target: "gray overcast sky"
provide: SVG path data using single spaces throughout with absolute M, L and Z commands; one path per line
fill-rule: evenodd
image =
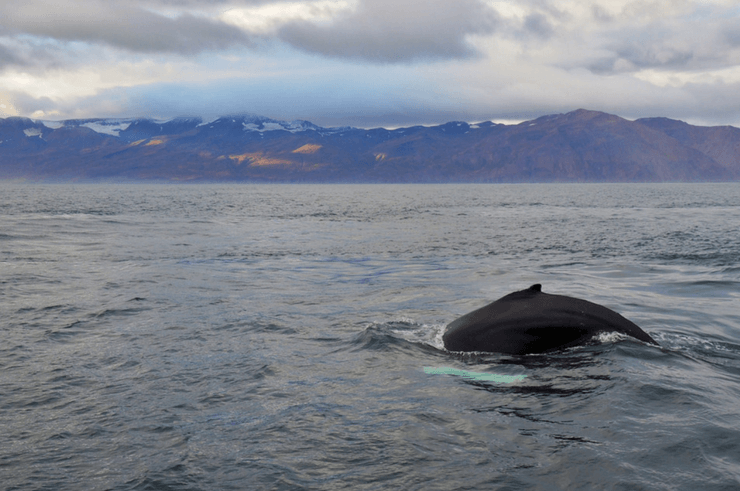
M 280 119 L 306 119 L 325 126 L 344 125 L 389 127 L 463 120 L 515 121 L 581 108 L 606 111 L 626 117 L 666 116 L 698 124 L 740 124 L 740 1 L 646 0 L 327 0 L 305 1 L 239 0 L 0 0 L 0 117 L 15 115 L 52 120 L 87 117 L 172 117 L 181 115 L 214 116 L 248 112 Z

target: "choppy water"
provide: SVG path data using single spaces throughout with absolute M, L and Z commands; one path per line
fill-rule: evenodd
M 740 477 L 740 187 L 736 184 L 670 185 L 470 185 L 415 186 L 305 185 L 41 185 L 2 183 L 0 187 L 0 484 L 6 490 L 425 489 L 739 489 Z M 447 322 L 494 299 L 539 282 L 545 291 L 584 298 L 611 307 L 641 326 L 663 346 L 659 349 L 629 339 L 544 356 L 460 355 L 444 351 L 440 337 Z M 487 375 L 460 377 L 458 370 Z

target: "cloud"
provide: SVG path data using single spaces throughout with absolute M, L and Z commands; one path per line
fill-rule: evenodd
M 298 20 L 287 23 L 278 30 L 278 37 L 298 49 L 331 57 L 346 58 L 388 63 L 435 59 L 466 58 L 477 54 L 476 50 L 468 41 L 468 36 L 490 34 L 495 30 L 498 20 L 496 12 L 478 0 L 361 0 L 356 9 L 341 14 L 330 22 L 318 23 L 308 20 Z
M 0 36 L 0 74 L 9 70 L 22 70 L 29 73 L 40 73 L 46 70 L 68 66 L 75 63 L 67 51 L 62 48 L 59 44 L 27 37 L 12 38 Z
M 0 47 L 0 69 L 1 69 L 7 66 L 20 65 L 24 64 L 22 60 L 15 54 L 14 50 L 9 49 L 1 44 Z
M 12 103 L 13 99 L 10 94 L 0 91 L 0 117 L 4 118 L 6 117 L 17 116 L 18 112 L 13 102 Z
M 458 61 L 448 64 L 443 71 L 436 65 L 403 64 L 379 67 L 374 64 L 348 66 L 342 62 L 312 59 L 302 67 L 294 67 L 289 77 L 280 72 L 247 78 L 216 79 L 203 83 L 193 80 L 184 83 L 181 79 L 124 87 L 109 86 L 94 93 L 73 98 L 47 98 L 40 92 L 31 98 L 19 92 L 7 94 L 19 113 L 37 118 L 58 119 L 97 117 L 144 117 L 165 118 L 183 115 L 210 117 L 239 113 L 252 113 L 285 120 L 306 119 L 323 126 L 397 127 L 418 124 L 436 124 L 455 120 L 478 121 L 493 119 L 525 120 L 548 114 L 566 112 L 581 107 L 609 112 L 629 118 L 666 116 L 699 124 L 740 124 L 740 84 L 719 82 L 659 87 L 625 73 L 604 77 L 585 70 L 565 70 L 554 67 L 544 69 L 536 64 L 520 64 L 502 71 L 484 60 Z
M 0 87 L 5 91 L 6 109 L 12 103 L 19 114 L 61 118 L 77 117 L 211 115 L 245 111 L 283 119 L 305 118 L 324 125 L 391 126 L 440 123 L 448 120 L 521 119 L 583 107 L 607 111 L 630 117 L 661 115 L 698 121 L 740 123 L 740 91 L 740 11 L 735 0 L 363 0 L 27 0 L 16 2 L 0 1 Z
M 124 2 L 100 0 L 28 0 L 18 4 L 0 3 L 0 37 L 19 39 L 33 37 L 37 44 L 67 43 L 71 49 L 82 53 L 85 49 L 68 43 L 84 43 L 88 46 L 108 46 L 137 54 L 174 54 L 187 56 L 239 47 L 255 48 L 271 41 L 287 43 L 298 50 L 343 59 L 348 58 L 385 63 L 464 58 L 479 54 L 469 40 L 470 36 L 491 34 L 499 22 L 496 11 L 479 0 L 323 0 L 304 1 L 246 0 L 239 1 L 213 0 L 131 0 Z M 20 63 L 23 59 L 7 49 L 0 53 L 0 63 Z M 546 28 L 541 19 L 533 19 L 533 28 Z
M 525 18 L 524 25 L 524 31 L 528 34 L 533 35 L 538 38 L 545 40 L 553 36 L 554 32 L 555 32 L 553 26 L 545 15 L 541 13 L 532 13 Z
M 740 28 L 737 17 L 737 9 L 720 4 L 689 2 L 684 1 L 666 5 L 661 2 L 648 2 L 641 7 L 630 3 L 617 15 L 607 15 L 599 9 L 595 9 L 594 16 L 601 20 L 598 31 L 591 32 L 587 38 L 600 48 L 601 54 L 594 59 L 585 60 L 583 65 L 595 73 L 606 75 L 623 72 L 638 72 L 643 70 L 678 71 L 699 71 L 714 70 L 736 65 L 740 59 L 740 37 L 736 34 Z M 662 12 L 657 7 L 666 7 Z
M 26 35 L 63 41 L 79 41 L 94 44 L 100 43 L 130 51 L 143 53 L 164 52 L 184 54 L 193 54 L 208 50 L 224 49 L 234 45 L 248 45 L 253 41 L 245 31 L 219 21 L 185 12 L 172 16 L 168 16 L 125 2 L 105 2 L 101 0 L 64 1 L 28 0 L 22 3 L 8 2 L 0 5 L 0 15 L 6 23 L 5 34 Z

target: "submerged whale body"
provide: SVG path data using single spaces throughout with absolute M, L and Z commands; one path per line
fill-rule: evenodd
M 451 351 L 469 351 L 490 352 L 517 355 L 542 353 L 585 344 L 597 334 L 607 332 L 619 332 L 653 345 L 659 345 L 656 341 L 635 324 L 612 310 L 588 301 L 566 296 L 543 293 L 540 284 L 536 284 L 527 289 L 512 293 L 455 320 L 447 326 L 443 339 L 445 348 Z

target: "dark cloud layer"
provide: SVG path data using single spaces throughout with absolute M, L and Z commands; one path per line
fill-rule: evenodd
M 524 23 L 524 31 L 529 35 L 533 35 L 537 38 L 544 40 L 548 39 L 555 34 L 555 30 L 545 15 L 541 13 L 534 13 L 526 16 Z
M 210 50 L 219 50 L 239 45 L 250 46 L 258 39 L 279 39 L 298 49 L 330 57 L 363 59 L 383 63 L 408 62 L 413 60 L 467 58 L 477 53 L 467 40 L 469 35 L 488 34 L 494 31 L 498 23 L 497 12 L 478 0 L 360 0 L 356 8 L 330 21 L 295 20 L 282 25 L 275 34 L 260 33 L 256 34 L 218 20 L 219 9 L 281 3 L 268 0 L 141 0 L 120 1 L 102 0 L 29 0 L 16 5 L 0 4 L 0 35 L 22 35 L 67 42 L 74 41 L 111 46 L 136 53 L 173 53 L 188 55 Z M 532 18 L 531 27 L 543 33 L 548 28 L 541 18 Z M 197 15 L 196 11 L 209 12 L 209 16 Z M 6 49 L 5 58 L 12 58 L 12 53 Z
M 0 69 L 1 69 L 7 66 L 20 65 L 25 64 L 21 58 L 16 55 L 14 51 L 0 45 Z
M 49 43 L 38 42 L 38 40 L 25 38 L 5 44 L 0 38 L 0 71 L 7 68 L 13 68 L 20 69 L 28 73 L 37 73 L 42 72 L 47 69 L 61 68 L 70 66 L 71 62 L 67 53 L 59 46 Z
M 96 44 L 101 43 L 131 51 L 148 53 L 161 52 L 192 54 L 206 50 L 221 49 L 240 44 L 249 44 L 251 40 L 247 33 L 233 26 L 202 17 L 186 14 L 172 18 L 122 2 L 111 2 L 89 1 L 64 3 L 60 2 L 31 1 L 21 4 L 0 6 L 0 14 L 6 24 L 6 32 L 67 41 L 80 41 Z
M 468 57 L 476 53 L 466 39 L 470 34 L 490 34 L 498 24 L 496 12 L 477 0 L 417 0 L 402 2 L 394 0 L 364 0 L 357 9 L 325 25 L 316 24 L 309 21 L 292 22 L 282 27 L 278 33 L 280 38 L 299 49 L 332 57 L 363 59 L 378 62 L 407 62 L 419 59 L 443 59 Z
M 39 50 L 38 43 L 58 41 L 110 46 L 132 52 L 189 55 L 241 46 L 254 46 L 265 41 L 282 41 L 300 50 L 333 58 L 389 63 L 468 58 L 479 54 L 469 41 L 474 35 L 512 37 L 525 46 L 551 41 L 590 42 L 567 56 L 567 68 L 585 67 L 598 74 L 634 71 L 647 68 L 697 70 L 734 64 L 736 57 L 730 52 L 740 46 L 740 24 L 735 8 L 714 5 L 703 7 L 701 23 L 685 12 L 662 18 L 645 5 L 636 15 L 625 7 L 622 14 L 609 13 L 602 7 L 593 4 L 591 19 L 605 26 L 595 35 L 581 39 L 575 34 L 584 30 L 570 23 L 573 17 L 554 8 L 548 0 L 524 0 L 517 4 L 526 13 L 517 19 L 500 17 L 496 10 L 481 0 L 358 0 L 354 8 L 338 13 L 334 19 L 298 19 L 277 21 L 274 31 L 251 32 L 219 20 L 219 14 L 231 8 L 273 5 L 279 11 L 282 1 L 273 0 L 26 0 L 22 2 L 0 2 L 0 67 L 39 64 L 31 59 L 33 49 Z M 39 40 L 36 47 L 27 42 L 30 36 Z M 3 43 L 3 39 L 15 38 L 15 43 Z M 643 18 L 646 12 L 651 13 L 649 19 Z

